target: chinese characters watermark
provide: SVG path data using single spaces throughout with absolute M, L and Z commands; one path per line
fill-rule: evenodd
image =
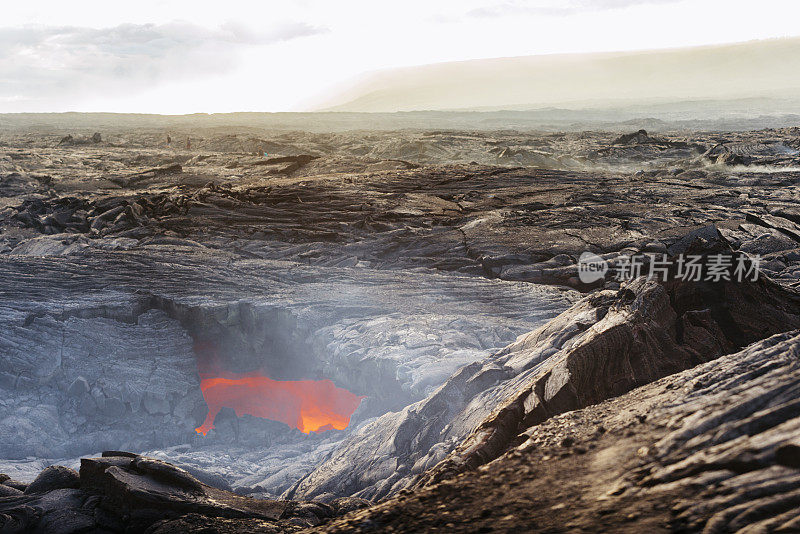
M 607 273 L 613 269 L 613 279 L 622 282 L 645 276 L 649 279 L 664 281 L 671 279 L 693 282 L 754 281 L 758 279 L 761 260 L 760 256 L 749 256 L 741 254 L 683 255 L 670 256 L 666 254 L 645 254 L 619 257 L 611 264 L 595 253 L 585 252 L 579 257 L 578 268 L 578 276 L 582 283 L 591 284 L 605 278 Z

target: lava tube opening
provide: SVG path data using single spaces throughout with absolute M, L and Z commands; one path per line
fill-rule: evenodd
M 201 389 L 209 410 L 204 422 L 196 431 L 205 436 L 214 426 L 214 421 L 221 408 L 226 407 L 233 409 L 237 416 L 248 415 L 282 422 L 305 433 L 326 431 L 332 429 L 344 429 L 350 424 L 350 418 L 364 397 L 338 387 L 329 379 L 315 380 L 281 381 L 260 375 L 234 375 L 227 372 L 225 377 L 209 376 L 201 376 Z

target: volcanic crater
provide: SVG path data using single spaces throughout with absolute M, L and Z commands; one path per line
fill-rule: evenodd
M 82 130 L 56 125 L 9 126 L 0 132 L 0 354 L 0 526 L 11 532 L 203 532 L 293 532 L 305 529 L 330 532 L 539 530 L 557 532 L 570 528 L 736 531 L 749 526 L 778 531 L 796 520 L 797 464 L 797 331 L 800 327 L 800 238 L 798 132 L 792 128 L 722 133 L 431 131 L 321 133 L 177 125 Z M 578 274 L 578 259 L 587 250 L 615 267 L 632 254 L 758 257 L 757 279 L 745 281 L 616 280 L 612 273 L 586 283 Z M 541 492 L 557 482 L 556 469 L 568 474 L 571 493 Z M 737 507 L 756 493 L 761 504 L 749 512 Z M 165 143 L 166 136 L 191 139 L 190 148 Z M 574 515 L 564 511 L 572 498 L 583 503 Z

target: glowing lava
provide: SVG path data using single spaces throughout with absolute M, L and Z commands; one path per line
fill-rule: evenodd
M 277 381 L 264 376 L 238 376 L 234 378 L 225 378 L 217 377 L 201 378 L 201 388 L 209 410 L 204 423 L 195 430 L 204 435 L 214 427 L 213 423 L 216 416 L 222 407 L 228 407 L 234 409 L 238 417 L 245 414 L 282 422 L 305 433 L 347 428 L 351 416 L 363 398 L 337 386 L 330 380 Z

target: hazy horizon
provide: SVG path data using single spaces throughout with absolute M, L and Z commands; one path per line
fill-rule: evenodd
M 596 53 L 592 54 L 557 54 L 475 60 L 387 70 L 366 75 L 341 92 L 331 96 L 319 107 L 319 111 L 345 111 L 378 112 L 436 110 L 524 110 L 552 107 L 575 109 L 607 108 L 617 105 L 641 105 L 706 100 L 725 100 L 751 98 L 782 98 L 795 100 L 800 84 L 800 38 L 784 38 L 728 44 L 671 49 Z
M 548 57 L 553 54 L 628 53 L 634 51 L 669 50 L 799 36 L 795 23 L 800 7 L 790 0 L 765 0 L 759 3 L 715 0 L 530 0 L 435 2 L 413 0 L 400 4 L 347 0 L 334 4 L 313 0 L 290 4 L 269 2 L 253 5 L 243 0 L 232 0 L 222 5 L 200 5 L 186 1 L 141 0 L 134 5 L 108 5 L 97 0 L 80 0 L 67 4 L 45 0 L 7 8 L 0 30 L 0 112 L 103 112 L 176 114 L 195 113 L 308 111 L 331 105 L 332 100 L 362 83 L 406 68 L 420 73 L 434 66 L 497 58 Z M 543 107 L 555 101 L 550 97 L 524 103 Z M 456 102 L 438 108 L 457 109 L 465 106 Z M 522 103 L 516 96 L 509 103 Z

